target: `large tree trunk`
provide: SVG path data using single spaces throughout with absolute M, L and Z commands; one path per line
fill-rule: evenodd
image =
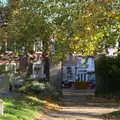
M 47 81 L 49 81 L 49 72 L 50 66 L 50 62 L 48 57 L 47 56 L 44 60 L 44 73 L 46 76 Z

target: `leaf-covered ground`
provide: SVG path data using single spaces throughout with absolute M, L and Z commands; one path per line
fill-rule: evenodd
M 119 110 L 120 106 L 119 104 L 112 100 L 108 100 L 100 98 L 98 98 L 94 97 L 94 92 L 89 90 L 63 90 L 63 95 L 64 97 L 62 102 L 62 106 L 61 108 L 56 110 L 52 110 L 46 109 L 44 115 L 39 117 L 38 120 L 71 120 L 112 120 L 104 117 L 103 115 L 106 114 Z M 118 119 L 111 119 L 114 120 L 120 120 Z

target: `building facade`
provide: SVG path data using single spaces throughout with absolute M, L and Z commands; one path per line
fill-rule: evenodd
M 68 82 L 78 82 L 85 81 L 83 82 L 95 81 L 95 66 L 94 57 L 89 57 L 85 58 L 76 56 L 74 57 L 73 58 L 68 60 L 63 63 L 62 71 L 63 75 L 63 82 L 67 81 Z

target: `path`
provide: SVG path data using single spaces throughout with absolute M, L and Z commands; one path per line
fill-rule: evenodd
M 93 94 L 94 96 L 94 91 L 88 90 L 69 90 L 65 89 L 67 90 L 63 90 L 64 99 L 63 100 L 63 106 L 61 110 L 59 111 L 47 111 L 45 117 L 38 120 L 103 120 L 102 114 L 110 113 L 111 112 L 119 109 L 120 105 L 119 107 L 117 103 L 111 103 L 107 101 L 94 99 L 94 97 L 92 98 Z

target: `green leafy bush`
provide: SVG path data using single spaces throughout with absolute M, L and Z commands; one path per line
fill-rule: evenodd
M 46 88 L 45 83 L 41 83 L 38 81 L 32 81 L 30 88 L 29 86 L 30 91 L 32 91 L 36 93 L 40 93 L 44 91 L 46 89 L 45 86 Z
M 48 82 L 40 82 L 36 80 L 32 80 L 30 81 L 26 81 L 24 85 L 20 88 L 19 89 L 20 92 L 23 92 L 29 94 L 29 93 L 32 94 L 32 93 L 35 94 L 45 97 L 50 97 L 54 99 L 59 99 L 59 98 L 62 94 L 60 90 L 57 89 L 52 85 Z

